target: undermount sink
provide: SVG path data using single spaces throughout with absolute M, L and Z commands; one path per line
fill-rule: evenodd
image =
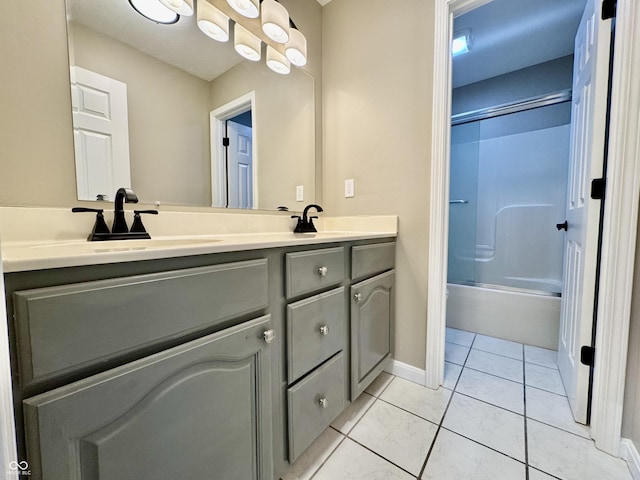
M 198 246 L 210 244 L 214 244 L 221 241 L 220 239 L 210 238 L 157 238 L 155 239 L 121 240 L 102 241 L 64 242 L 34 245 L 30 248 L 39 249 L 48 249 L 58 251 L 85 253 L 114 252 L 132 250 L 146 250 Z

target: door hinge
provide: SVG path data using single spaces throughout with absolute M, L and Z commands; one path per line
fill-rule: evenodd
M 609 19 L 616 17 L 616 10 L 617 0 L 603 0 L 602 3 L 601 17 L 603 21 Z
M 223 140 L 223 145 L 224 147 L 228 147 L 230 144 L 230 142 L 229 137 L 225 137 L 221 140 Z
M 580 353 L 580 360 L 582 364 L 593 367 L 595 358 L 595 347 L 589 346 L 582 346 Z
M 599 178 L 597 179 L 593 179 L 591 183 L 591 191 L 590 195 L 592 199 L 600 199 L 600 200 L 604 199 L 606 183 L 604 178 Z

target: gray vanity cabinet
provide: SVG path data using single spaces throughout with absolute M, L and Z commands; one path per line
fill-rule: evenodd
M 270 346 L 263 336 L 271 329 L 271 319 L 267 315 L 201 338 L 162 352 L 25 400 L 24 405 L 30 466 L 35 478 L 50 480 L 102 480 L 179 479 L 270 480 L 272 473 L 271 389 Z
M 392 336 L 394 316 L 394 296 L 393 292 L 395 275 L 393 268 L 394 262 L 395 243 L 388 243 L 353 247 L 352 258 L 352 278 L 357 279 L 384 269 L 388 271 L 351 285 L 351 401 L 355 400 L 382 371 L 391 355 L 393 340 Z

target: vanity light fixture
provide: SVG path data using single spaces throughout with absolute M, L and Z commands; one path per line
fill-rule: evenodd
M 236 23 L 234 27 L 234 48 L 240 55 L 249 60 L 254 61 L 259 61 L 261 57 L 261 40 L 248 30 L 238 23 Z
M 260 0 L 227 0 L 227 2 L 235 11 L 244 16 L 248 18 L 257 18 L 259 15 L 260 4 Z
M 269 68 L 275 72 L 281 74 L 285 75 L 290 73 L 290 62 L 287 57 L 269 45 L 267 45 L 266 52 L 266 63 Z
M 297 28 L 293 27 L 290 30 L 289 40 L 285 46 L 285 52 L 286 56 L 292 64 L 299 67 L 304 66 L 307 62 L 307 39 Z
M 198 2 L 197 9 L 197 22 L 198 26 L 203 33 L 213 39 L 222 42 L 227 42 L 229 39 L 229 17 L 205 0 Z
M 174 11 L 180 15 L 187 16 L 192 16 L 194 12 L 194 8 L 193 6 L 194 0 L 160 0 L 161 3 L 170 9 Z
M 263 0 L 261 7 L 261 11 L 262 29 L 269 38 L 279 43 L 286 43 L 289 39 L 289 14 L 285 7 L 276 0 Z
M 472 42 L 471 31 L 470 29 L 466 29 L 455 33 L 452 41 L 451 52 L 453 57 L 466 53 L 470 52 Z
M 174 11 L 168 8 L 159 1 L 161 0 L 128 0 L 134 10 L 144 17 L 154 22 L 161 24 L 174 24 L 179 20 L 180 16 Z

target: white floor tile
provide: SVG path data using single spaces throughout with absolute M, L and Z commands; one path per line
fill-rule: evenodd
M 551 425 L 587 438 L 589 438 L 589 428 L 574 421 L 567 398 L 563 396 L 558 395 L 545 391 L 527 386 L 526 393 L 527 417 Z
M 455 391 L 512 411 L 519 414 L 524 414 L 524 398 L 523 385 L 498 377 L 466 368 L 464 368 Z
M 345 437 L 331 428 L 327 428 L 298 458 L 282 478 L 282 480 L 309 480 L 322 464 L 331 454 Z
M 443 427 L 453 431 L 468 438 L 523 462 L 525 462 L 524 417 L 498 407 L 455 393 L 445 416 Z
M 517 360 L 503 356 L 479 350 L 472 349 L 465 364 L 466 367 L 470 368 L 511 380 L 516 382 L 523 383 L 523 361 Z
M 418 476 L 437 431 L 437 425 L 422 419 L 401 409 L 380 400 L 377 400 L 350 433 L 349 437 L 414 475 Z
M 444 362 L 444 376 L 443 387 L 452 390 L 454 389 L 462 370 L 462 366 L 454 364 L 449 362 Z
M 525 361 L 529 363 L 533 363 L 539 365 L 551 368 L 557 368 L 557 351 L 542 348 L 533 346 L 525 345 L 524 349 Z
M 347 438 L 345 439 L 312 479 L 315 480 L 413 480 L 412 476 L 376 455 L 360 445 Z
M 477 334 L 473 345 L 473 349 L 481 350 L 487 352 L 496 354 L 519 360 L 523 360 L 523 345 L 519 343 L 487 336 Z
M 469 352 L 469 347 L 465 347 L 451 343 L 445 343 L 445 361 L 459 365 L 463 365 Z
M 348 434 L 364 414 L 371 406 L 376 398 L 366 393 L 363 393 L 344 411 L 331 423 L 332 427 L 344 434 Z
M 448 327 L 446 329 L 446 342 L 447 342 L 463 346 L 470 347 L 472 343 L 475 336 L 475 333 Z
M 525 470 L 525 465 L 490 449 L 449 431 L 441 429 L 439 433 L 423 474 L 422 479 L 443 480 L 524 480 L 526 475 Z
M 452 393 L 451 391 L 445 388 L 441 388 L 434 390 L 400 378 L 396 377 L 387 388 L 380 396 L 380 399 L 399 407 L 436 424 L 440 423 Z
M 623 460 L 610 456 L 596 448 L 592 441 L 535 421 L 529 420 L 527 426 L 529 452 L 528 459 L 530 465 L 564 480 L 632 480 L 631 475 L 626 464 Z
M 550 368 L 530 363 L 525 363 L 525 381 L 526 385 L 538 388 L 564 396 L 566 395 L 564 387 L 558 370 L 554 368 Z
M 382 391 L 386 388 L 389 383 L 393 380 L 394 376 L 386 372 L 382 372 L 365 390 L 365 392 L 375 397 L 378 397 Z
M 529 480 L 556 480 L 557 477 L 554 477 L 549 475 L 545 473 L 530 467 L 529 470 Z

